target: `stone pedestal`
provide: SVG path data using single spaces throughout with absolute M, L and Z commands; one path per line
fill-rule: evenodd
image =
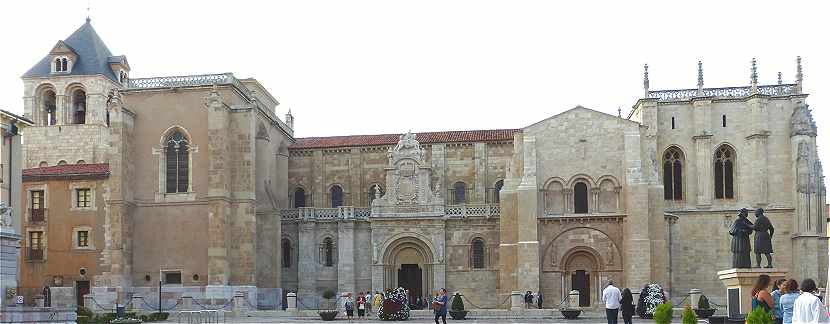
M 580 299 L 580 292 L 577 290 L 572 290 L 569 292 L 568 299 L 568 307 L 572 309 L 576 309 L 580 307 L 579 303 Z
M 702 294 L 701 290 L 699 289 L 691 289 L 689 293 L 689 295 L 690 305 L 692 309 L 698 309 L 698 306 L 700 298 Z
M 519 291 L 513 291 L 511 292 L 510 301 L 511 301 L 510 306 L 510 310 L 513 311 L 517 311 L 522 310 L 524 306 L 524 302 L 522 293 Z
M 730 318 L 742 318 L 751 311 L 751 291 L 759 275 L 766 274 L 771 277 L 770 286 L 776 279 L 781 279 L 786 277 L 788 270 L 777 268 L 760 268 L 738 269 L 733 268 L 717 272 L 719 278 L 726 287 L 727 305 L 727 313 Z
M 288 293 L 287 294 L 287 298 L 286 296 L 287 302 L 287 311 L 296 311 L 297 309 L 297 297 L 296 293 L 292 292 Z

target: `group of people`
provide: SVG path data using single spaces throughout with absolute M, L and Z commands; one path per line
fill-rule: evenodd
M 543 302 L 544 300 L 542 292 L 540 291 L 536 293 L 532 293 L 531 291 L 526 291 L 526 292 L 523 297 L 527 308 L 531 308 L 535 306 L 535 307 L 540 309 L 543 308 Z
M 373 293 L 370 291 L 358 293 L 356 298 L 352 300 L 352 294 L 347 292 L 344 302 L 344 308 L 348 319 L 351 320 L 354 315 L 354 310 L 357 309 L 357 315 L 358 319 L 363 319 L 367 316 L 371 316 L 373 309 L 375 310 L 379 309 L 383 299 L 383 294 L 377 291 Z
M 359 292 L 355 299 L 352 298 L 352 293 L 347 293 L 344 299 L 344 309 L 348 320 L 352 320 L 354 316 L 354 310 L 357 309 L 357 319 L 363 319 L 372 315 L 373 311 L 379 311 L 384 299 L 384 294 L 377 291 L 373 293 L 370 291 L 365 292 Z M 438 319 L 442 319 L 443 324 L 446 324 L 446 318 L 448 310 L 448 305 L 449 297 L 445 288 L 441 288 L 429 302 L 424 298 L 417 297 L 413 305 L 410 290 L 405 290 L 409 300 L 410 309 L 417 305 L 421 309 L 430 304 L 435 314 L 435 323 L 439 324 Z M 391 290 L 386 291 L 387 295 Z
M 632 324 L 632 318 L 635 312 L 635 306 L 632 292 L 627 288 L 621 290 L 615 286 L 613 280 L 609 280 L 607 287 L 603 290 L 601 300 L 605 303 L 607 322 L 610 324 L 617 324 L 620 311 L 622 311 L 622 317 L 625 324 Z
M 820 295 L 814 280 L 809 278 L 803 280 L 800 285 L 795 279 L 779 279 L 773 283 L 771 292 L 769 288 L 772 279 L 767 275 L 761 274 L 752 290 L 752 309 L 761 308 L 772 313 L 776 323 L 830 323 L 830 315 Z

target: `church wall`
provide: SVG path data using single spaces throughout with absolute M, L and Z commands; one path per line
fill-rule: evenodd
M 386 187 L 386 174 L 385 169 L 388 165 L 388 159 L 386 155 L 388 147 L 368 147 L 360 149 L 361 163 L 360 173 L 362 176 L 362 188 L 359 190 L 360 204 L 356 206 L 370 206 L 369 199 L 370 188 L 375 184 L 379 184 L 385 193 Z
M 446 221 L 446 245 L 447 257 L 446 278 L 447 288 L 450 293 L 461 292 L 471 303 L 484 308 L 497 308 L 503 300 L 499 300 L 495 284 L 498 280 L 499 262 L 498 257 L 499 235 L 499 226 L 497 218 L 486 219 L 482 218 L 469 218 L 465 219 L 451 219 Z M 485 244 L 484 268 L 478 269 L 472 267 L 471 250 L 474 238 L 482 238 Z M 464 307 L 475 308 L 472 304 Z
M 307 258 L 310 256 L 304 255 L 300 256 L 299 241 L 299 227 L 297 222 L 287 221 L 282 221 L 281 228 L 281 235 L 283 239 L 287 238 L 291 243 L 291 262 L 289 267 L 282 267 L 280 280 L 282 289 L 286 291 L 296 292 L 298 288 L 298 271 L 300 258 Z

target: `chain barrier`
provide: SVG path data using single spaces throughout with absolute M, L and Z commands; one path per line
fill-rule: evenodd
M 232 304 L 232 299 L 228 300 L 222 307 L 216 308 L 211 308 L 199 303 L 197 299 L 193 299 L 193 302 L 204 310 L 222 310 L 226 308 Z
M 673 307 L 678 307 L 682 306 L 685 301 L 689 298 L 689 294 L 685 295 L 683 299 L 678 303 L 677 304 L 673 304 Z
M 171 307 L 167 308 L 162 307 L 161 301 L 159 301 L 159 305 L 155 306 L 152 305 L 142 298 L 143 305 L 143 309 L 147 311 L 156 312 L 154 311 L 159 311 L 160 307 L 162 312 L 168 312 L 174 309 L 181 304 L 181 299 L 178 299 L 175 304 Z

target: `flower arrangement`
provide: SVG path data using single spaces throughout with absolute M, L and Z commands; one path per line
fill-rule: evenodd
M 397 321 L 408 320 L 410 316 L 410 310 L 406 293 L 403 288 L 399 288 L 388 292 L 378 312 L 378 319 L 386 321 Z
M 641 292 L 637 304 L 637 313 L 641 318 L 648 319 L 652 318 L 657 307 L 665 302 L 666 300 L 663 289 L 659 284 L 653 283 L 646 285 Z

